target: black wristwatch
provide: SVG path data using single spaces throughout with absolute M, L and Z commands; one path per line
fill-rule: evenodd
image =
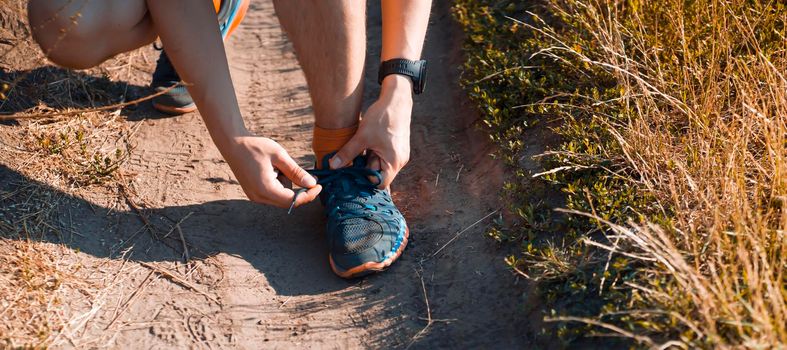
M 410 77 L 413 83 L 413 90 L 415 94 L 419 94 L 423 92 L 425 87 L 427 72 L 426 73 L 427 63 L 425 60 L 420 60 L 416 61 L 398 58 L 385 61 L 381 63 L 378 73 L 378 84 L 382 84 L 383 79 L 388 75 L 393 74 L 398 74 Z

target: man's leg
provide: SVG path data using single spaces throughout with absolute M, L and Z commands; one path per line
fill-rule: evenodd
M 275 0 L 276 10 L 283 26 L 293 44 L 298 58 L 306 77 L 315 115 L 315 127 L 313 145 L 319 170 L 315 172 L 323 189 L 321 193 L 327 216 L 326 231 L 329 249 L 329 262 L 332 269 L 339 277 L 352 278 L 383 270 L 389 266 L 400 256 L 406 245 L 408 232 L 403 218 L 393 205 L 389 192 L 378 189 L 371 171 L 365 168 L 365 158 L 360 158 L 346 169 L 338 170 L 327 169 L 327 155 L 338 150 L 354 136 L 358 125 L 362 100 L 363 69 L 366 52 L 365 21 L 365 2 L 354 0 L 331 1 L 315 0 Z
M 359 118 L 363 92 L 363 70 L 366 53 L 365 17 L 365 3 L 354 0 L 331 1 L 313 0 L 275 0 L 274 3 L 280 22 L 293 44 L 297 57 L 306 77 L 315 115 L 315 127 L 313 144 L 319 168 L 324 155 L 336 151 L 348 141 L 355 132 Z
M 145 0 L 103 0 L 99 1 L 81 0 L 31 0 L 28 4 L 28 14 L 33 37 L 48 58 L 57 64 L 70 68 L 81 69 L 92 67 L 117 54 L 133 50 L 155 41 L 156 35 L 149 17 Z

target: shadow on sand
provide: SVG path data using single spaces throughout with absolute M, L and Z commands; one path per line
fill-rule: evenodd
M 100 258 L 120 258 L 127 249 L 131 249 L 127 256 L 130 260 L 146 262 L 183 261 L 182 244 L 177 234 L 171 234 L 175 225 L 179 222 L 192 259 L 203 259 L 222 252 L 241 258 L 260 271 L 279 295 L 290 296 L 321 294 L 346 288 L 351 284 L 334 276 L 327 265 L 327 248 L 323 235 L 323 219 L 319 203 L 296 209 L 290 216 L 282 209 L 258 205 L 245 200 L 222 200 L 190 205 L 145 209 L 138 211 L 115 211 L 67 194 L 31 179 L 5 166 L 0 164 L 0 191 L 5 194 L 13 194 L 34 189 L 40 193 L 49 192 L 50 196 L 31 196 L 30 201 L 58 198 L 54 213 L 59 234 L 45 234 L 31 236 L 32 239 L 60 244 Z M 13 227 L 21 225 L 25 218 L 24 213 L 16 213 L 7 208 L 19 204 L 19 197 L 4 194 L 1 204 L 5 208 L 2 219 Z M 2 237 L 14 239 L 13 233 L 3 232 Z M 148 220 L 150 227 L 143 222 Z

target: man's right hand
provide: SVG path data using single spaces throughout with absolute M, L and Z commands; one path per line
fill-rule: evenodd
M 295 193 L 292 189 L 286 188 L 277 178 L 278 174 L 276 169 L 289 179 L 295 184 L 308 190 L 298 196 L 295 203 L 296 207 L 312 201 L 318 196 L 322 188 L 310 174 L 295 162 L 281 145 L 268 138 L 247 135 L 233 137 L 225 144 L 220 147 L 222 154 L 235 175 L 248 198 L 252 201 L 284 208 L 290 207 Z

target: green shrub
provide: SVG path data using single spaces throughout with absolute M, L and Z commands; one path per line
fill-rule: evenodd
M 783 342 L 787 336 L 784 307 L 787 297 L 786 237 L 772 234 L 785 231 L 784 202 L 777 200 L 785 195 L 785 134 L 786 82 L 780 74 L 787 66 L 783 57 L 785 5 L 761 1 L 607 1 L 554 0 L 528 3 L 502 0 L 457 0 L 453 12 L 466 33 L 463 84 L 477 106 L 492 141 L 500 147 L 497 155 L 511 168 L 514 177 L 502 190 L 510 211 L 518 217 L 517 223 L 500 223 L 488 235 L 501 242 L 521 244 L 522 252 L 505 260 L 513 270 L 535 281 L 554 313 L 548 317 L 562 322 L 553 331 L 568 342 L 590 331 L 604 330 L 651 347 L 663 341 L 679 347 L 760 346 Z M 548 127 L 560 138 L 540 160 L 547 172 L 532 175 L 520 162 L 530 129 Z M 568 216 L 554 215 L 549 207 L 538 203 L 547 185 L 561 190 Z M 768 293 L 746 281 L 755 270 Z M 770 252 L 755 259 L 747 258 L 746 248 Z M 771 309 L 741 305 L 765 305 L 781 300 Z M 712 298 L 691 289 L 715 291 Z M 737 232 L 747 240 L 729 240 Z M 535 187 L 533 175 L 543 182 Z

